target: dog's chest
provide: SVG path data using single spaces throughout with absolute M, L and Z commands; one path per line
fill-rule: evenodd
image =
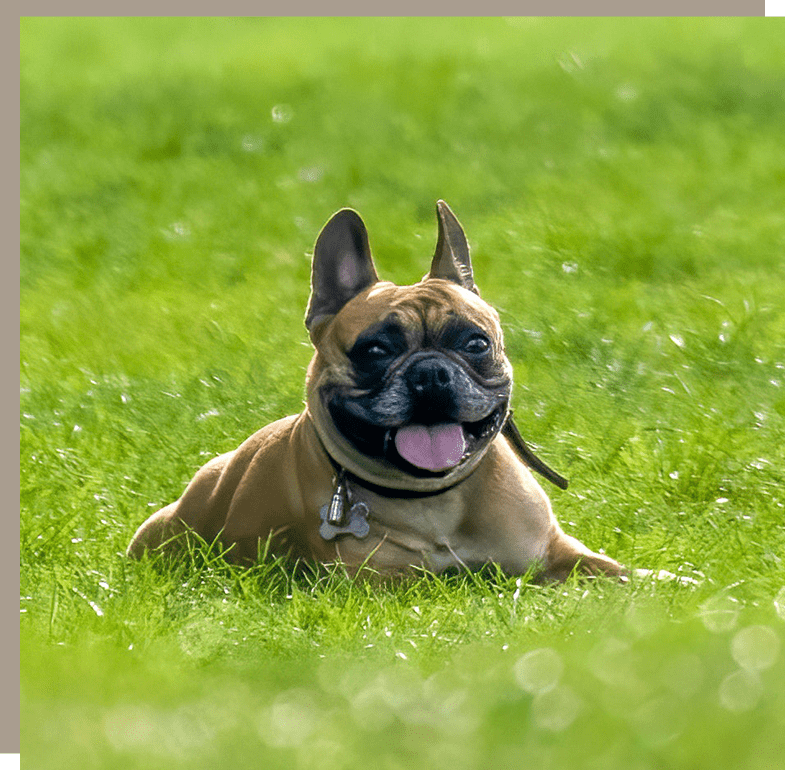
M 467 513 L 464 499 L 453 488 L 437 494 L 418 497 L 386 497 L 364 488 L 356 488 L 352 490 L 354 499 L 365 502 L 368 507 L 372 525 L 396 532 L 405 532 L 430 542 L 437 543 L 446 537 L 453 536 L 459 528 Z
M 341 539 L 337 546 L 342 558 L 356 558 L 364 553 L 372 554 L 371 565 L 385 569 L 397 569 L 417 564 L 437 572 L 449 567 L 478 566 L 488 560 L 487 548 L 481 540 L 465 529 L 469 513 L 464 496 L 453 489 L 433 495 L 412 498 L 383 496 L 366 489 L 354 487 L 351 491 L 352 500 L 363 502 L 368 506 L 370 530 L 369 535 L 361 540 L 349 536 Z

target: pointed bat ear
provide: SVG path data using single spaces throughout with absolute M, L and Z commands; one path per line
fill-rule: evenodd
M 479 295 L 479 291 L 474 282 L 468 244 L 462 227 L 450 208 L 443 200 L 439 200 L 436 205 L 438 224 L 438 238 L 435 252 L 431 266 L 430 272 L 426 278 L 439 278 L 452 281 Z
M 325 224 L 316 241 L 312 266 L 311 294 L 306 315 L 305 323 L 313 341 L 319 327 L 335 315 L 351 299 L 369 286 L 377 283 L 378 279 L 372 259 L 366 228 L 358 213 L 347 208 L 339 211 Z

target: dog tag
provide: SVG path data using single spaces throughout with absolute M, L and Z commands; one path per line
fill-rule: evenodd
M 349 509 L 345 523 L 341 524 L 334 524 L 330 522 L 330 516 L 332 505 L 332 501 L 330 505 L 326 504 L 320 509 L 320 515 L 322 522 L 320 529 L 320 534 L 322 538 L 328 541 L 340 535 L 349 534 L 359 539 L 363 539 L 368 535 L 370 528 L 368 520 L 369 512 L 368 506 L 362 502 L 354 503 Z
M 322 519 L 332 526 L 339 527 L 344 526 L 344 515 L 346 492 L 344 481 L 341 479 L 337 485 L 329 506 L 324 506 L 328 509 Z

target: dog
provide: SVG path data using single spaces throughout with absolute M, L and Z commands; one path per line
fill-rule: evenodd
M 307 370 L 305 411 L 265 426 L 236 449 L 211 460 L 195 474 L 181 498 L 149 517 L 135 533 L 127 555 L 176 551 L 193 533 L 210 543 L 219 542 L 228 561 L 251 565 L 267 552 L 324 563 L 342 562 L 351 571 L 366 566 L 382 575 L 404 574 L 419 567 L 435 574 L 446 570 L 476 570 L 492 562 L 509 574 L 536 574 L 542 581 L 562 581 L 573 573 L 625 577 L 627 571 L 613 559 L 592 551 L 562 531 L 533 469 L 563 487 L 567 483 L 537 458 L 526 445 L 511 418 L 512 367 L 506 357 L 498 313 L 478 295 L 464 229 L 445 202 L 437 202 L 438 238 L 429 273 L 415 285 L 401 286 L 378 279 L 364 222 L 353 209 L 341 209 L 327 222 L 317 238 L 313 256 L 311 293 L 305 321 L 315 352 Z

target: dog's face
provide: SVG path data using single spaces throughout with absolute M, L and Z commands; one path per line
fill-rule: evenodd
M 440 479 L 452 476 L 484 451 L 501 428 L 507 413 L 511 388 L 511 368 L 504 354 L 501 330 L 496 312 L 479 297 L 473 280 L 467 242 L 460 226 L 446 204 L 438 202 L 439 238 L 430 273 L 418 284 L 403 287 L 377 280 L 364 225 L 356 212 L 341 210 L 325 225 L 315 247 L 312 290 L 306 323 L 316 348 L 308 379 L 308 403 L 321 437 L 332 455 L 348 453 L 363 470 L 383 470 L 385 480 L 395 476 L 399 487 L 406 488 L 406 479 Z

